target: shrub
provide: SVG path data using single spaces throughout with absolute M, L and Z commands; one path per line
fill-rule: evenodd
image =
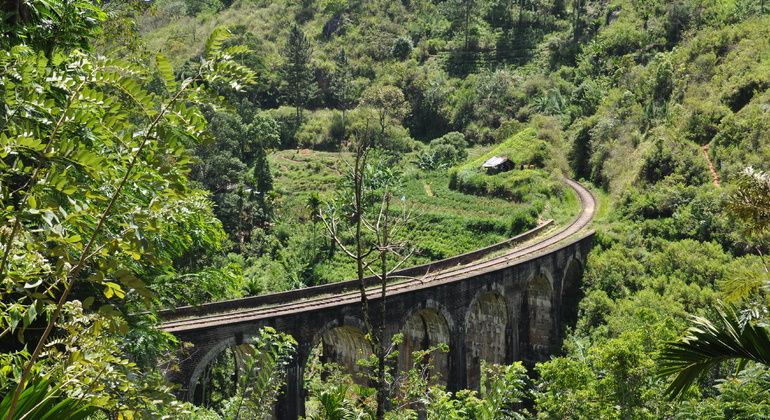
M 333 115 L 330 127 L 329 128 L 329 134 L 334 143 L 338 145 L 344 142 L 346 138 L 347 134 L 345 125 L 342 117 L 342 113 L 337 112 Z
M 509 228 L 510 235 L 516 235 L 533 228 L 537 225 L 538 215 L 537 209 L 531 206 L 530 207 L 522 208 L 514 212 L 510 219 Z
M 397 59 L 402 61 L 406 59 L 410 56 L 413 49 L 413 45 L 411 39 L 404 37 L 398 37 L 394 43 L 391 52 L 393 57 Z
M 295 133 L 294 143 L 296 147 L 307 148 L 316 150 L 333 151 L 338 150 L 346 135 L 344 127 L 342 123 L 341 116 L 338 112 L 324 109 L 315 111 L 311 113 L 306 113 L 305 120 Z
M 218 0 L 186 0 L 186 10 L 189 16 L 195 16 L 202 13 L 214 13 L 220 11 L 224 6 L 222 2 Z
M 439 138 L 432 140 L 427 148 L 417 155 L 417 166 L 426 170 L 433 170 L 448 167 L 466 158 L 467 154 L 465 149 L 467 145 L 463 133 L 451 132 Z
M 573 92 L 570 102 L 576 106 L 577 112 L 578 115 L 587 116 L 595 113 L 602 98 L 604 93 L 594 80 L 590 79 L 585 79 Z
M 388 151 L 401 152 L 407 153 L 413 150 L 416 146 L 415 141 L 411 138 L 407 129 L 399 125 L 391 125 L 386 128 L 386 132 L 382 142 L 381 147 Z
M 466 140 L 471 144 L 480 145 L 491 144 L 495 142 L 495 137 L 492 129 L 488 127 L 484 126 L 480 126 L 475 123 L 470 123 L 464 132 Z
M 511 119 L 503 122 L 494 132 L 494 137 L 497 142 L 502 142 L 514 135 L 525 128 L 526 125 L 515 119 Z
M 467 223 L 467 227 L 471 230 L 478 233 L 495 233 L 508 234 L 508 227 L 496 221 L 491 220 L 487 219 L 480 219 L 478 220 L 472 220 Z
M 297 124 L 295 110 L 293 107 L 283 106 L 274 110 L 265 111 L 279 124 L 280 144 L 281 148 L 286 149 L 296 148 L 297 144 L 297 132 L 299 128 Z
M 681 176 L 687 184 L 698 184 L 707 181 L 707 167 L 699 149 L 692 147 L 688 147 L 688 144 L 678 144 L 660 139 L 656 139 L 653 146 L 644 157 L 644 162 L 640 171 L 640 179 L 650 184 L 656 183 L 673 174 Z
M 729 110 L 725 107 L 720 105 L 716 105 L 703 101 L 691 101 L 687 104 L 691 107 L 690 115 L 686 118 L 686 137 L 699 145 L 708 144 L 719 131 L 719 125 L 724 117 L 729 114 Z

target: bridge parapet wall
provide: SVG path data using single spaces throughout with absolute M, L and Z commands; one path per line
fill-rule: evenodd
M 359 289 L 358 280 L 349 280 L 339 282 L 276 293 L 217 302 L 194 306 L 187 306 L 158 312 L 162 319 L 168 320 L 235 311 L 239 309 L 250 308 L 279 304 L 306 299 L 322 295 L 334 295 Z M 469 264 L 495 252 L 515 246 L 535 237 L 553 225 L 553 220 L 549 220 L 528 231 L 493 245 L 456 256 L 437 261 L 395 271 L 392 276 L 405 277 L 419 277 L 424 275 L 460 265 Z M 366 286 L 373 286 L 377 284 L 377 280 L 375 276 L 370 276 L 365 279 Z

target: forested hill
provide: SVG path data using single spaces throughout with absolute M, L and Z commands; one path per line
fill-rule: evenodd
M 296 24 L 304 34 L 310 50 L 311 84 L 303 107 L 313 110 L 350 108 L 356 105 L 365 89 L 374 84 L 396 86 L 403 92 L 411 108 L 403 123 L 410 137 L 427 142 L 451 131 L 463 132 L 471 144 L 495 142 L 495 131 L 505 124 L 526 123 L 541 115 L 555 119 L 570 141 L 572 167 L 578 175 L 615 190 L 643 181 L 657 181 L 674 171 L 691 180 L 703 176 L 699 147 L 706 144 L 723 178 L 745 166 L 760 164 L 767 158 L 765 119 L 760 117 L 766 102 L 768 36 L 762 1 L 626 1 L 574 2 L 532 0 L 468 1 L 244 1 L 238 2 L 163 0 L 139 16 L 138 23 L 147 51 L 164 53 L 179 66 L 201 53 L 207 33 L 220 24 L 229 27 L 239 41 L 253 49 L 247 63 L 258 71 L 257 84 L 238 97 L 237 109 L 271 109 L 293 104 L 283 71 L 287 39 Z M 283 138 L 283 147 L 301 146 L 335 150 L 340 148 L 328 114 L 310 119 L 294 138 Z M 348 92 L 339 92 L 340 60 L 351 81 Z M 678 157 L 666 160 L 673 150 Z
M 763 0 L 235 0 L 120 0 L 96 4 L 88 0 L 32 0 L 5 3 L 0 33 L 0 375 L 0 418 L 262 418 L 270 412 L 296 344 L 291 338 L 267 328 L 235 350 L 224 351 L 205 370 L 204 408 L 179 401 L 163 377 L 189 349 L 158 329 L 157 309 L 311 286 L 354 277 L 361 272 L 345 251 L 365 243 L 385 266 L 399 262 L 401 250 L 415 264 L 451 256 L 503 240 L 549 219 L 562 226 L 577 213 L 577 198 L 560 182 L 564 175 L 588 185 L 599 199 L 595 243 L 584 271 L 578 317 L 557 354 L 536 366 L 483 366 L 481 389 L 452 392 L 434 384 L 429 349 L 409 372 L 391 372 L 371 324 L 365 338 L 378 359 L 358 366 L 370 378 L 363 382 L 314 358 L 305 373 L 308 415 L 314 418 L 385 418 L 479 418 L 767 418 L 770 411 L 770 261 L 770 89 L 770 4 Z M 355 236 L 362 220 L 404 216 L 404 221 L 388 246 L 376 246 L 377 233 Z M 493 156 L 509 156 L 516 170 L 484 173 L 479 164 Z
M 721 195 L 704 186 L 712 181 L 709 159 L 726 188 L 745 167 L 765 168 L 770 152 L 767 111 L 768 91 L 768 19 L 763 1 L 491 1 L 243 1 L 237 2 L 164 0 L 139 10 L 115 12 L 135 16 L 144 52 L 161 52 L 182 69 L 196 60 L 205 45 L 205 34 L 222 25 L 235 34 L 231 43 L 247 45 L 252 51 L 239 60 L 256 71 L 256 82 L 237 95 L 223 89 L 232 109 L 209 117 L 219 142 L 198 152 L 205 162 L 192 173 L 214 194 L 217 214 L 235 241 L 248 243 L 257 228 L 273 223 L 289 237 L 296 237 L 293 227 L 280 221 L 308 217 L 303 211 L 310 193 L 287 200 L 286 190 L 298 191 L 297 183 L 287 183 L 285 170 L 321 175 L 323 187 L 299 190 L 321 192 L 334 185 L 323 156 L 299 159 L 311 166 L 284 165 L 274 188 L 261 153 L 237 156 L 255 132 L 263 138 L 256 150 L 305 149 L 336 152 L 345 150 L 357 123 L 364 119 L 354 109 L 380 103 L 400 104 L 386 112 L 388 148 L 402 154 L 413 153 L 422 167 L 453 166 L 464 156 L 440 138 L 455 131 L 463 135 L 461 147 L 489 147 L 531 125 L 551 147 L 547 168 L 588 180 L 625 202 L 635 218 L 654 219 L 671 216 L 679 202 L 665 193 L 683 187 L 691 195 Z M 715 240 L 728 249 L 735 249 L 732 227 L 694 215 L 694 220 L 672 219 L 683 226 L 663 227 L 669 237 Z M 336 268 L 318 268 L 318 257 L 306 257 L 302 265 L 289 269 L 298 283 L 306 284 L 336 276 Z M 274 189 L 274 195 L 242 202 L 223 191 L 238 192 L 256 178 L 264 183 L 256 190 Z M 439 257 L 463 250 L 436 244 L 424 246 L 426 253 Z M 522 195 L 538 210 L 547 207 L 548 194 Z M 257 245 L 257 253 L 270 252 L 274 262 L 278 253 L 272 246 Z M 259 279 L 251 290 L 269 290 L 271 280 Z M 273 273 L 286 269 L 266 262 L 256 264 Z M 247 220 L 240 216 L 242 207 L 255 209 Z M 250 182 L 239 175 L 258 167 Z M 118 36 L 104 48 L 121 44 Z
M 257 83 L 232 101 L 244 121 L 257 111 L 277 121 L 280 139 L 271 147 L 345 151 L 348 139 L 344 112 L 371 101 L 371 90 L 383 87 L 402 95 L 408 107 L 388 127 L 389 148 L 451 165 L 459 161 L 454 153 L 439 154 L 448 133 L 460 133 L 465 142 L 458 147 L 489 147 L 530 126 L 552 150 L 548 167 L 594 184 L 603 194 L 604 212 L 598 227 L 598 245 L 588 263 L 578 324 L 564 344 L 563 355 L 538 366 L 534 398 L 536 411 L 550 418 L 752 417 L 770 412 L 762 382 L 768 378 L 766 368 L 758 364 L 735 375 L 732 363 L 715 364 L 691 354 L 691 381 L 705 371 L 681 404 L 663 396 L 670 380 L 658 376 L 661 366 L 684 366 L 661 358 L 664 343 L 681 337 L 692 313 L 718 321 L 725 310 L 741 325 L 767 321 L 766 266 L 760 255 L 767 251 L 767 221 L 767 176 L 760 172 L 770 168 L 770 5 L 754 0 L 600 1 L 497 0 L 397 1 L 245 1 L 160 1 L 137 18 L 146 49 L 165 52 L 179 66 L 195 59 L 203 47 L 203 35 L 222 24 L 253 50 L 247 61 L 257 71 Z M 298 51 L 305 54 L 306 73 L 298 78 L 287 68 Z M 313 278 L 306 267 L 296 278 Z M 276 176 L 289 167 L 273 165 Z M 295 112 L 302 112 L 302 123 L 295 123 Z

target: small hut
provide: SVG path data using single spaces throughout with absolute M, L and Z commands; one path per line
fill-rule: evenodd
M 485 169 L 487 174 L 491 175 L 503 172 L 509 171 L 515 167 L 515 163 L 507 157 L 503 156 L 494 156 L 489 159 L 483 163 L 482 168 Z

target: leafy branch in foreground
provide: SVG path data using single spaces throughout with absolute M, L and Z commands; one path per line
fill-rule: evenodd
M 55 366 L 65 369 L 72 359 L 52 357 L 48 351 L 52 336 L 62 330 L 61 318 L 71 298 L 104 302 L 99 313 L 120 318 L 111 301 L 128 299 L 148 303 L 154 298 L 140 277 L 157 266 L 168 267 L 174 255 L 165 248 L 176 249 L 176 220 L 169 220 L 169 207 L 183 209 L 196 199 L 187 182 L 189 145 L 204 134 L 206 123 L 196 106 L 216 99 L 207 92 L 210 84 L 221 81 L 237 86 L 254 81 L 252 72 L 232 60 L 243 51 L 236 47 L 219 50 L 228 33 L 219 28 L 211 35 L 206 53 L 199 63 L 195 75 L 177 83 L 165 57 L 157 56 L 155 73 L 135 64 L 78 51 L 54 52 L 50 58 L 22 44 L 0 52 L 0 90 L 6 107 L 0 123 L 0 241 L 3 250 L 0 259 L 0 336 L 14 334 L 35 344 L 25 362 L 15 376 L 9 403 L 1 415 L 8 420 L 19 416 L 19 399 L 37 371 L 52 371 Z M 144 88 L 157 74 L 164 86 L 156 92 Z M 89 294 L 88 290 L 102 290 L 102 296 Z M 80 395 L 87 403 L 92 396 Z M 35 325 L 34 334 L 25 331 Z
M 238 352 L 239 363 L 238 364 L 237 387 L 235 395 L 224 402 L 223 414 L 228 418 L 238 419 L 243 418 L 264 418 L 270 415 L 275 401 L 285 381 L 287 372 L 286 368 L 294 354 L 297 343 L 291 336 L 276 331 L 269 327 L 264 327 L 250 343 L 239 347 Z

